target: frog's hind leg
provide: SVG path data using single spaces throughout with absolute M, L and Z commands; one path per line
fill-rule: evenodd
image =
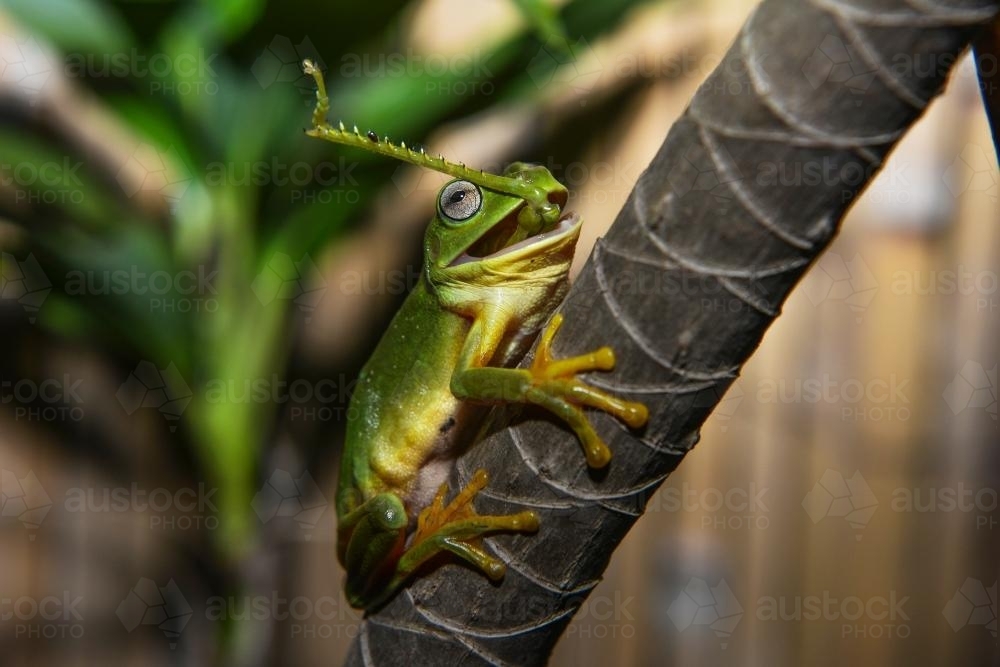
M 477 567 L 493 580 L 502 578 L 507 568 L 502 562 L 487 553 L 479 544 L 479 538 L 487 534 L 501 531 L 532 532 L 538 529 L 539 519 L 534 511 L 526 511 L 515 514 L 495 516 L 477 514 L 472 503 L 475 497 L 488 483 L 488 474 L 482 469 L 476 471 L 469 483 L 447 506 L 444 500 L 448 489 L 447 484 L 443 485 L 430 505 L 421 512 L 418 518 L 418 526 L 410 545 L 400 559 L 390 589 L 401 583 L 432 557 L 444 551 L 450 552 Z
M 402 501 L 394 494 L 383 493 L 372 498 L 343 517 L 338 526 L 338 556 L 348 575 L 346 582 L 346 595 L 353 606 L 364 606 L 367 593 L 383 576 L 387 576 L 385 568 L 395 562 L 403 551 L 408 518 Z

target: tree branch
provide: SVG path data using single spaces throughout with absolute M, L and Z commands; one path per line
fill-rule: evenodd
M 644 172 L 605 240 L 599 243 L 563 307 L 567 320 L 556 342 L 558 356 L 579 353 L 610 342 L 619 357 L 615 373 L 589 376 L 592 382 L 649 404 L 651 421 L 639 438 L 602 413 L 591 416 L 615 454 L 608 471 L 589 472 L 572 432 L 541 417 L 496 432 L 459 459 L 452 487 L 465 483 L 476 468 L 487 468 L 493 481 L 477 504 L 479 512 L 502 513 L 533 506 L 543 515 L 538 535 L 490 538 L 489 545 L 511 565 L 499 586 L 461 565 L 448 564 L 416 582 L 382 610 L 365 620 L 347 662 L 353 665 L 447 664 L 543 664 L 572 616 L 599 579 L 615 547 L 641 513 L 648 498 L 697 441 L 699 428 L 759 343 L 793 286 L 832 239 L 847 208 L 875 174 L 891 149 L 941 89 L 952 63 L 997 11 L 1000 0 L 765 0 L 750 18 L 730 51 L 673 128 L 649 168 Z

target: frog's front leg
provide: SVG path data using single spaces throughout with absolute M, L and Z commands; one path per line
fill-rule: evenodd
M 575 376 L 580 373 L 596 370 L 612 370 L 615 363 L 614 353 L 608 346 L 583 355 L 557 360 L 551 357 L 551 344 L 563 320 L 562 314 L 555 314 L 541 336 L 532 365 L 526 369 L 495 368 L 486 366 L 497 348 L 505 328 L 502 322 L 488 317 L 477 318 L 469 334 L 460 363 L 453 376 L 451 385 L 452 391 L 459 398 L 497 403 L 508 402 L 532 403 L 542 406 L 566 422 L 580 439 L 588 464 L 596 469 L 606 466 L 612 456 L 610 450 L 593 428 L 582 408 L 591 407 L 611 414 L 635 429 L 644 425 L 648 418 L 648 409 L 641 403 L 626 401 L 594 388 Z
M 342 523 L 345 530 L 350 530 L 344 561 L 348 574 L 346 590 L 351 605 L 370 609 L 385 602 L 426 562 L 440 553 L 449 552 L 477 567 L 493 580 L 502 578 L 507 567 L 487 552 L 479 545 L 479 539 L 486 534 L 503 531 L 532 532 L 538 529 L 539 521 L 536 512 L 526 511 L 510 515 L 486 516 L 477 514 L 473 505 L 474 498 L 488 483 L 487 473 L 480 469 L 450 503 L 445 504 L 448 484 L 442 485 L 432 503 L 419 513 L 416 532 L 404 550 L 406 519 L 401 500 L 393 494 L 380 494 L 349 514 Z M 404 517 L 400 526 L 398 516 Z

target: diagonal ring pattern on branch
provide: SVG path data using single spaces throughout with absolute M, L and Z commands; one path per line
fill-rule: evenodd
M 696 443 L 700 427 L 758 344 L 793 286 L 832 239 L 847 208 L 874 176 L 892 148 L 942 88 L 951 66 L 980 29 L 997 16 L 1000 0 L 766 0 L 755 10 L 722 62 L 699 91 L 642 176 L 606 238 L 596 248 L 562 308 L 566 320 L 555 347 L 561 356 L 612 343 L 619 359 L 616 372 L 591 381 L 648 404 L 651 424 L 639 435 L 599 412 L 591 417 L 615 454 L 607 471 L 588 471 L 572 433 L 540 416 L 494 432 L 459 460 L 452 481 L 457 488 L 482 466 L 494 482 L 477 504 L 482 513 L 507 513 L 528 505 L 543 516 L 538 535 L 493 537 L 488 544 L 510 564 L 505 580 L 498 586 L 460 565 L 446 565 L 420 580 L 362 624 L 348 659 L 348 665 L 543 665 L 563 630 L 600 578 L 613 551 L 644 508 L 649 497 Z M 822 167 L 820 179 L 795 178 L 807 167 Z

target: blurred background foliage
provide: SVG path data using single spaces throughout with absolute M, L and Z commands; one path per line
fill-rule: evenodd
M 315 91 L 299 64 L 311 57 L 327 71 L 332 118 L 493 171 L 516 159 L 545 163 L 572 191 L 570 203 L 587 220 L 577 266 L 610 223 L 672 123 L 725 51 L 753 4 L 752 0 L 438 0 L 341 3 L 247 0 L 112 2 L 100 0 L 0 0 L 0 250 L 2 254 L 0 457 L 4 498 L 0 527 L 0 598 L 80 596 L 81 619 L 0 623 L 0 654 L 5 664 L 113 664 L 326 665 L 339 663 L 357 627 L 358 614 L 342 601 L 330 506 L 350 392 L 357 372 L 419 271 L 420 241 L 441 177 L 304 137 Z M 995 280 L 998 257 L 996 162 L 969 67 L 962 67 L 944 98 L 895 154 L 884 178 L 858 202 L 831 252 L 793 299 L 706 428 L 701 443 L 653 500 L 557 650 L 553 664 L 882 664 L 920 661 L 972 663 L 990 651 L 942 622 L 940 610 L 967 578 L 995 582 L 996 529 L 973 523 L 999 515 L 904 514 L 888 508 L 893 489 L 968 486 L 996 491 L 996 289 L 941 290 L 940 272 L 961 269 Z M 916 600 L 906 642 L 845 635 L 839 623 L 769 623 L 754 616 L 753 600 L 765 595 L 885 595 L 888 587 Z M 840 519 L 813 520 L 800 502 L 829 471 L 860 472 L 883 508 L 865 529 Z M 694 579 L 714 584 L 726 579 L 745 610 L 734 631 L 682 626 L 670 606 Z M 907 387 L 899 404 L 814 401 L 762 390 L 830 376 L 840 382 L 895 380 Z M 957 409 L 941 398 L 971 363 L 992 374 L 993 404 Z M 764 504 L 746 508 L 673 507 L 672 499 L 690 490 L 766 491 Z M 175 498 L 159 511 L 142 504 L 156 489 Z M 130 504 L 118 510 L 106 498 L 124 489 Z M 186 491 L 205 501 L 195 508 L 179 501 Z M 55 381 L 55 393 L 30 390 Z

